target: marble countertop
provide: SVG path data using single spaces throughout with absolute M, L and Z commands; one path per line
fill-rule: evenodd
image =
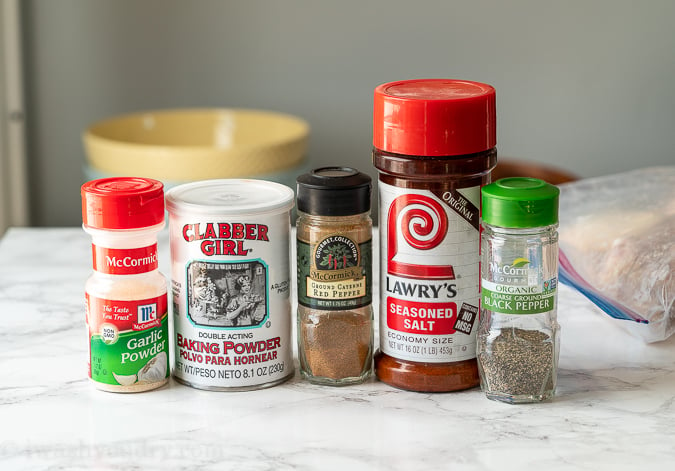
M 125 395 L 100 392 L 89 384 L 85 374 L 86 341 L 83 286 L 90 272 L 90 238 L 80 229 L 10 229 L 0 244 L 0 470 L 120 469 L 281 470 L 339 469 L 358 470 L 459 469 L 463 470 L 586 469 L 670 469 L 675 461 L 675 338 L 649 346 L 628 334 L 580 295 L 565 286 L 560 286 L 558 315 L 562 330 L 558 391 L 553 401 L 532 405 L 510 405 L 487 400 L 479 389 L 443 394 L 423 394 L 397 390 L 375 380 L 357 386 L 334 388 L 309 385 L 296 375 L 292 380 L 274 388 L 247 392 L 209 392 L 186 387 L 171 380 L 168 386 L 146 393 Z M 160 269 L 168 275 L 168 240 L 164 232 L 160 238 Z

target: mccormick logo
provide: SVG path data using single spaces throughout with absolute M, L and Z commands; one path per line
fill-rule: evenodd
M 152 254 L 144 257 L 136 258 L 129 256 L 124 257 L 110 256 L 106 256 L 105 258 L 107 266 L 111 268 L 139 268 L 157 265 L 157 253 Z
M 157 320 L 157 306 L 156 302 L 151 304 L 141 305 L 138 306 L 137 316 L 137 320 L 138 324 L 143 324 Z
M 349 238 L 337 235 L 339 236 L 331 236 L 322 240 L 317 246 L 313 254 L 314 263 L 310 271 L 310 278 L 320 281 L 334 281 L 351 279 L 356 280 L 363 278 L 363 271 L 360 265 L 360 253 L 357 244 Z
M 109 248 L 95 245 L 92 245 L 92 253 L 95 270 L 103 273 L 119 275 L 145 273 L 157 269 L 158 264 L 157 259 L 157 244 L 145 247 L 126 249 Z
M 160 297 L 139 301 L 128 301 L 128 316 L 132 322 L 131 327 L 132 331 L 142 331 L 151 329 L 157 327 L 161 327 L 162 323 L 162 318 L 166 312 L 166 296 L 158 296 Z
M 529 269 L 524 267 L 530 264 L 530 261 L 524 258 L 516 258 L 511 265 L 506 264 L 502 265 L 496 262 L 492 262 L 491 266 L 491 270 L 496 273 L 503 275 L 521 276 L 528 275 Z
M 500 264 L 497 262 L 491 262 L 490 269 L 492 273 L 493 281 L 497 283 L 519 283 L 531 285 L 538 284 L 540 274 L 540 270 L 535 265 L 534 268 L 528 259 L 519 257 L 514 260 L 511 264 Z
M 424 265 L 414 263 L 417 257 L 415 255 L 438 247 L 446 237 L 448 229 L 448 222 L 447 215 L 442 205 L 434 199 L 425 195 L 413 194 L 406 194 L 398 197 L 393 201 L 389 209 L 387 222 L 388 232 L 388 251 L 387 255 L 388 273 L 402 277 L 411 278 L 427 279 L 432 278 L 454 280 L 455 276 L 453 265 L 437 265 L 429 264 L 426 260 Z

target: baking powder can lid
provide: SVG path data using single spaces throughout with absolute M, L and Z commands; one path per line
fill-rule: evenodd
M 290 210 L 294 204 L 294 193 L 292 189 L 284 185 L 269 181 L 250 179 L 215 179 L 188 183 L 177 186 L 166 192 L 166 205 L 169 212 L 174 213 L 237 215 L 248 214 L 279 213 Z

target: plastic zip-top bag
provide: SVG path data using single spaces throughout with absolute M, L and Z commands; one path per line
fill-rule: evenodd
M 675 330 L 675 167 L 655 167 L 596 178 L 587 179 L 561 185 L 560 208 L 560 280 L 578 290 L 610 316 L 622 321 L 618 324 L 648 343 L 667 339 Z

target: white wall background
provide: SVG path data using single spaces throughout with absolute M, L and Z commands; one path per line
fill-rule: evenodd
M 32 223 L 38 225 L 80 225 L 80 192 L 84 156 L 80 135 L 88 123 L 119 113 L 165 107 L 222 106 L 262 108 L 294 113 L 308 120 L 312 128 L 309 156 L 315 164 L 349 164 L 375 175 L 370 161 L 372 89 L 381 82 L 424 77 L 462 78 L 488 82 L 497 88 L 499 155 L 553 164 L 586 177 L 653 165 L 675 164 L 675 0 L 465 1 L 347 0 L 336 1 L 208 0 L 28 0 L 23 3 L 26 88 Z

